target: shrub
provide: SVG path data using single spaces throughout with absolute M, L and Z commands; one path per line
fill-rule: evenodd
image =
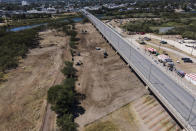
M 58 85 L 50 87 L 49 91 L 48 89 L 48 94 L 47 99 L 50 104 L 55 104 L 57 102 L 59 94 L 60 94 L 63 88 L 62 85 Z
M 76 49 L 77 47 L 76 48 L 77 43 L 73 41 L 70 41 L 69 44 L 71 48 Z
M 62 69 L 62 73 L 68 78 L 74 78 L 76 74 L 77 70 L 73 67 L 73 63 L 71 62 L 65 62 L 65 67 Z
M 135 23 L 129 23 L 123 27 L 125 28 L 129 31 L 134 32 L 144 32 L 149 33 L 147 32 L 152 32 L 152 31 L 149 27 L 149 25 L 148 25 L 143 22 L 142 23 L 139 22 Z
M 78 125 L 73 121 L 73 115 L 69 114 L 64 114 L 63 116 L 57 119 L 57 124 L 60 128 L 61 131 L 77 131 L 77 129 Z

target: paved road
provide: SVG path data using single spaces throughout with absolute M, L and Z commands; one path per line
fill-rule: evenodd
M 181 57 L 187 57 L 192 59 L 195 64 L 196 60 L 196 59 L 185 54 L 172 49 L 165 47 L 160 47 L 160 48 L 165 50 L 176 54 Z M 157 47 L 159 47 L 159 46 L 150 42 L 147 42 L 147 44 Z
M 151 34 L 152 35 L 146 34 L 145 36 L 160 40 L 163 40 L 168 42 L 168 44 L 172 45 L 181 50 L 189 54 L 193 54 L 191 55 L 196 56 L 196 50 L 192 48 L 184 46 L 187 44 L 180 44 L 176 41 L 169 39 L 162 38 L 159 36 L 158 36 Z
M 196 107 L 195 98 L 189 93 L 169 77 L 166 73 L 159 69 L 160 68 L 156 65 L 149 59 L 141 53 L 138 50 L 138 49 L 133 46 L 128 44 L 126 40 L 113 30 L 91 14 L 87 12 L 83 9 L 82 11 L 96 27 L 105 37 L 121 55 L 134 69 L 138 74 L 150 87 L 152 91 L 156 94 L 172 113 L 184 126 L 185 127 L 190 130 L 196 130 Z
M 192 56 L 187 55 L 184 53 L 182 53 L 170 48 L 164 47 L 161 46 L 160 48 L 165 50 L 176 54 L 181 57 L 187 57 L 192 59 L 194 63 L 196 62 L 196 58 L 190 57 Z M 135 42 L 135 40 L 137 39 L 141 36 L 137 36 L 132 38 L 128 37 L 124 37 L 127 39 L 131 42 Z M 121 28 L 117 27 L 113 28 L 110 24 L 109 26 L 115 30 L 120 34 L 122 34 L 122 32 L 123 32 Z M 146 40 L 147 43 L 156 47 L 160 47 L 159 46 L 151 42 L 147 41 Z M 142 46 L 139 44 L 136 43 L 138 42 L 134 43 L 135 44 L 139 46 L 140 47 Z M 153 36 L 151 33 L 150 37 Z M 149 33 L 148 36 L 149 38 Z M 155 37 L 157 38 L 156 35 Z M 135 39 L 134 41 L 133 39 L 134 39 Z

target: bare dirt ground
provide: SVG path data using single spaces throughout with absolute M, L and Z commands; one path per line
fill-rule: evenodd
M 41 48 L 36 48 L 31 50 L 28 55 L 27 58 L 23 59 L 19 65 L 19 67 L 13 70 L 9 71 L 8 78 L 6 82 L 0 85 L 0 124 L 0 131 L 14 131 L 35 130 L 39 130 L 41 126 L 43 119 L 44 114 L 45 116 L 47 90 L 53 85 L 60 83 L 63 78 L 63 76 L 60 72 L 65 58 L 70 59 L 72 58 L 68 52 L 67 45 L 66 43 L 68 39 L 61 34 L 54 31 L 48 30 L 50 31 L 45 31 L 40 33 L 41 38 L 40 43 Z M 55 113 L 51 115 L 55 118 Z
M 87 30 L 88 34 L 79 34 L 80 42 L 78 48 L 79 53 L 80 52 L 81 56 L 77 56 L 74 58 L 76 62 L 80 60 L 83 62 L 83 66 L 75 66 L 78 70 L 78 83 L 76 89 L 80 92 L 86 95 L 86 99 L 80 104 L 86 109 L 85 113 L 77 118 L 76 121 L 80 127 L 79 129 L 82 130 L 85 125 L 90 123 L 100 118 L 117 109 L 133 100 L 138 98 L 142 96 L 147 92 L 144 90 L 144 86 L 141 82 L 129 68 L 120 58 L 115 52 L 105 41 L 101 36 L 95 29 L 91 24 L 87 24 L 83 25 L 79 24 L 76 27 L 80 33 L 82 29 Z M 103 59 L 103 53 L 105 49 L 108 54 L 108 58 Z M 95 47 L 101 47 L 101 50 L 95 50 Z
M 79 130 L 84 131 L 101 131 L 105 130 L 112 131 L 147 131 L 152 129 L 155 131 L 159 129 L 163 130 L 178 129 L 180 128 L 178 126 L 161 106 L 153 97 L 146 100 L 148 92 L 145 87 L 135 74 L 131 70 L 113 49 L 106 42 L 90 23 L 82 25 L 83 24 L 77 24 L 76 28 L 78 29 L 80 41 L 78 47 L 77 52 L 80 52 L 80 56 L 75 56 L 74 59 L 75 66 L 78 71 L 78 81 L 76 86 L 76 90 L 81 93 L 86 95 L 86 99 L 81 102 L 82 107 L 85 109 L 85 113 L 81 115 L 75 120 L 79 125 Z M 80 66 L 76 66 L 77 61 L 82 61 L 83 65 Z M 103 53 L 106 50 L 109 56 L 105 59 Z M 157 115 L 153 115 L 153 111 L 159 112 L 161 116 Z M 84 34 L 81 33 L 82 30 L 87 30 L 88 33 Z M 95 47 L 100 47 L 102 50 L 96 50 Z M 152 121 L 144 123 L 144 120 Z M 143 108 L 145 110 L 138 110 L 139 108 Z M 158 122 L 163 120 L 163 124 Z

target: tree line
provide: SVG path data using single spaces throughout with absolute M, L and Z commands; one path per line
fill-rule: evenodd
M 77 71 L 73 66 L 73 62 L 65 61 L 65 67 L 60 71 L 64 74 L 65 78 L 65 80 L 61 83 L 63 84 L 53 86 L 48 90 L 48 94 L 47 98 L 48 102 L 52 105 L 51 109 L 57 114 L 57 125 L 61 131 L 76 131 L 78 126 L 74 121 L 74 119 L 85 111 L 80 105 L 79 107 L 80 102 L 78 102 L 86 97 L 82 94 L 78 93 L 75 90 L 75 82 L 77 81 L 77 77 L 76 73 Z M 50 23 L 49 28 L 54 28 L 60 31 L 63 31 L 66 35 L 70 36 L 69 46 L 72 48 L 70 50 L 73 57 L 73 52 L 77 47 L 77 41 L 80 40 L 76 37 L 77 33 L 75 30 L 75 26 L 74 22 L 70 20 L 67 24 L 57 23 Z
M 41 26 L 34 28 L 16 32 L 11 32 L 7 31 L 7 27 L 4 27 L 0 28 L 0 82 L 3 78 L 3 76 L 2 74 L 6 73 L 7 70 L 17 67 L 21 58 L 25 58 L 30 48 L 31 49 L 37 47 L 39 44 L 39 32 L 47 28 L 58 28 L 63 27 L 63 28 L 66 33 L 68 29 L 69 31 L 69 26 L 67 25 L 71 22 L 69 21 L 67 22 L 51 22 L 47 27 L 45 26 Z
M 75 83 L 77 79 L 76 72 L 78 71 L 73 67 L 73 63 L 68 61 L 65 62 L 65 66 L 62 70 L 62 74 L 63 73 L 66 79 L 63 81 L 61 85 L 56 85 L 51 87 L 48 91 L 48 95 L 47 99 L 50 104 L 52 105 L 51 108 L 57 115 L 57 125 L 61 131 L 76 131 L 78 126 L 77 123 L 74 122 L 74 119 L 80 114 L 84 113 L 84 109 L 80 106 L 78 105 L 80 104 L 79 100 L 83 99 L 82 95 L 76 92 L 75 89 Z
M 16 32 L 6 32 L 5 30 L 1 30 L 0 33 L 0 72 L 6 73 L 4 72 L 8 69 L 16 68 L 18 64 L 20 58 L 24 58 L 30 48 L 34 48 L 39 45 L 39 41 L 38 32 L 43 29 L 42 27 L 39 27 L 35 28 L 22 31 Z
M 122 27 L 128 31 L 133 32 L 138 32 L 155 33 L 159 33 L 159 31 L 154 27 L 159 27 L 157 28 L 164 27 L 174 27 L 173 29 L 168 31 L 162 34 L 173 35 L 182 35 L 183 38 L 187 38 L 196 40 L 196 20 L 190 18 L 188 19 L 184 19 L 187 17 L 185 16 L 183 20 L 182 17 L 185 14 L 181 15 L 176 15 L 176 17 L 173 16 L 173 14 L 170 14 L 172 15 L 163 18 L 161 18 L 158 20 L 141 20 L 130 22 L 122 26 Z M 188 16 L 192 16 L 192 14 L 188 14 Z M 172 18 L 171 16 L 172 16 L 174 17 Z M 156 29 L 151 29 L 154 28 Z

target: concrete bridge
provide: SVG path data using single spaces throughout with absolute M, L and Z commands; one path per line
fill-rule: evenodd
M 85 10 L 81 10 L 81 11 L 94 25 L 99 31 L 108 41 L 113 47 L 124 59 L 134 70 L 147 85 L 149 88 L 155 95 L 164 105 L 169 111 L 184 128 L 186 130 L 191 131 L 195 131 L 196 129 L 196 107 L 195 98 L 191 93 L 186 90 L 180 85 L 175 81 L 169 77 L 167 73 L 160 69 L 156 63 L 155 63 L 133 45 L 128 44 L 127 41 L 116 32 L 108 26 L 91 14 Z

